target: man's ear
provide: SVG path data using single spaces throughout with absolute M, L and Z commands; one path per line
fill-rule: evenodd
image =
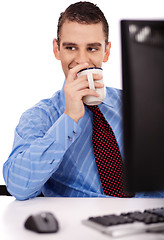
M 57 39 L 54 39 L 53 42 L 53 51 L 56 59 L 59 60 L 60 60 L 60 53 L 57 41 Z
M 106 50 L 103 61 L 104 63 L 108 61 L 110 53 L 111 46 L 111 42 L 108 42 L 107 47 L 106 45 Z

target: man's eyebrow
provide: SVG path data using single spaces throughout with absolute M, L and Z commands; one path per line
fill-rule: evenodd
M 101 47 L 103 45 L 101 43 L 97 42 L 93 43 L 90 43 L 86 45 L 89 46 L 94 47 L 92 46 L 97 47 Z
M 70 42 L 64 42 L 63 41 L 62 46 L 77 46 L 77 44 Z

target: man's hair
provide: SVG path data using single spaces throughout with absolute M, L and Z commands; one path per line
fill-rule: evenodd
M 107 46 L 108 42 L 109 28 L 108 23 L 103 13 L 98 6 L 90 2 L 82 1 L 81 1 L 74 4 L 71 4 L 65 11 L 61 13 L 59 18 L 57 32 L 57 37 L 58 45 L 60 48 L 60 44 L 61 30 L 64 23 L 66 21 L 76 22 L 82 24 L 93 24 L 102 23 L 105 37 L 105 42 Z

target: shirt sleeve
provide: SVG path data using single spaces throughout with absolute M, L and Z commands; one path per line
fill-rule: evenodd
M 44 111 L 40 110 L 33 109 L 33 110 L 25 112 L 21 118 L 20 122 L 15 131 L 15 138 L 12 152 L 3 167 L 3 173 L 7 188 L 9 192 L 19 200 L 24 200 L 38 195 L 41 193 L 43 185 L 58 168 L 62 160 L 65 153 L 70 146 L 78 137 L 80 135 L 81 129 L 69 116 L 63 113 L 56 121 L 52 124 L 49 117 Z

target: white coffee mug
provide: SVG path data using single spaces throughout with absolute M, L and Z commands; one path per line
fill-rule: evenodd
M 106 90 L 105 86 L 102 88 L 95 88 L 94 82 L 99 82 L 104 84 L 104 83 L 103 79 L 98 80 L 94 81 L 93 78 L 93 74 L 99 74 L 103 75 L 103 70 L 102 68 L 92 67 L 90 68 L 83 69 L 77 73 L 78 77 L 82 76 L 83 75 L 87 75 L 87 77 L 89 84 L 89 88 L 96 91 L 99 95 L 99 97 L 91 96 L 84 96 L 83 98 L 83 102 L 87 105 L 97 105 L 99 104 L 105 99 L 106 95 Z

